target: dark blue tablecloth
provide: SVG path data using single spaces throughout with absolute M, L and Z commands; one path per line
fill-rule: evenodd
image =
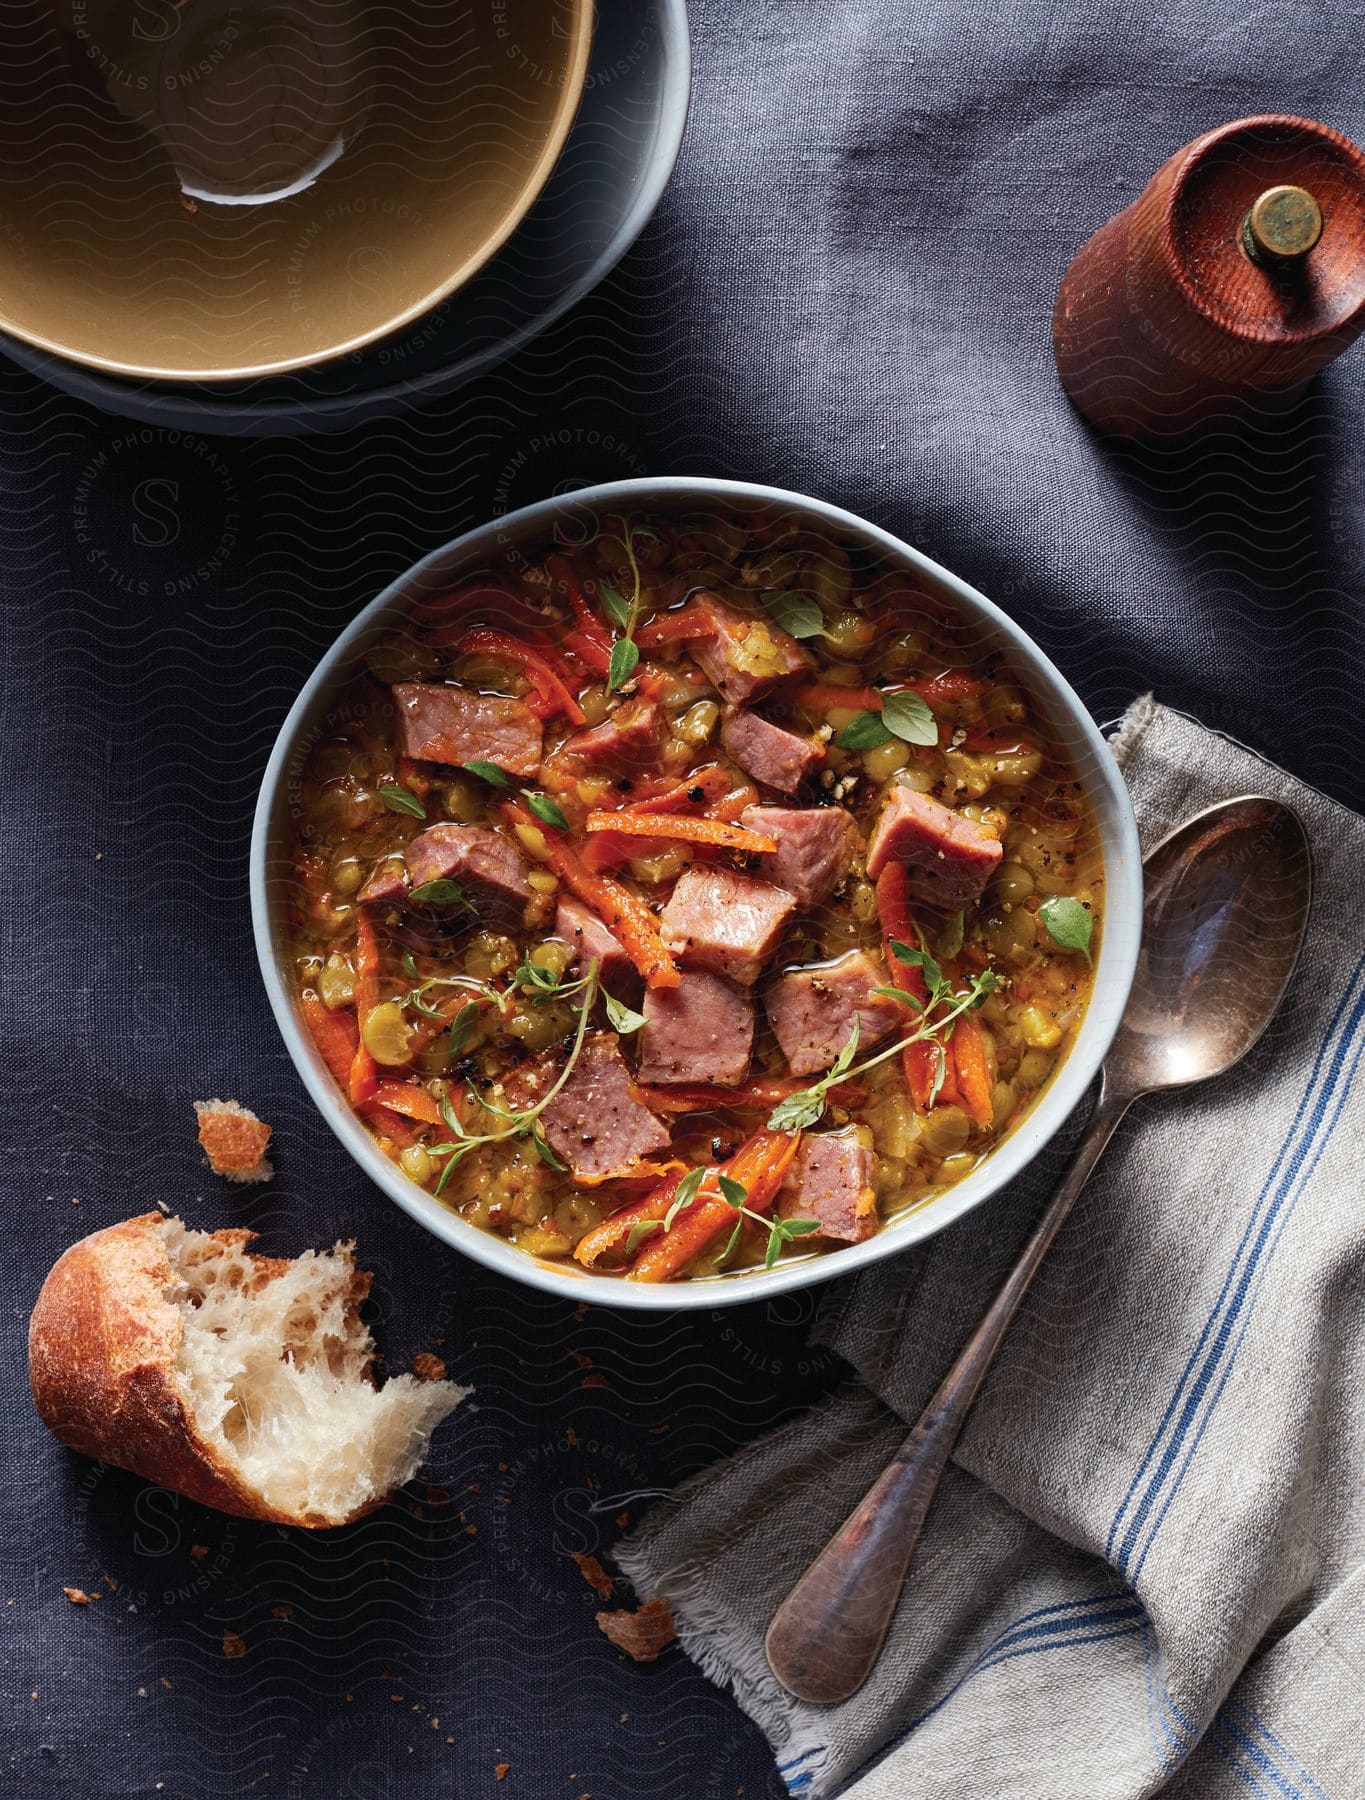
M 1345 357 L 1289 420 L 1240 440 L 1144 458 L 1098 445 L 1060 397 L 1047 344 L 1051 296 L 1071 252 L 1176 147 L 1217 121 L 1260 110 L 1301 111 L 1365 137 L 1361 13 L 1282 0 L 996 1 L 697 0 L 695 106 L 680 171 L 647 235 L 605 288 L 495 379 L 430 412 L 343 438 L 257 445 L 189 438 L 101 418 L 0 364 L 3 585 L 3 1136 L 7 1239 L 1 1527 L 5 1792 L 37 1796 L 560 1797 L 750 1800 L 782 1791 L 760 1737 L 678 1652 L 637 1669 L 599 1636 L 571 1551 L 602 1551 L 657 1493 L 804 1403 L 838 1372 L 802 1347 L 810 1300 L 652 1321 L 573 1309 L 493 1278 L 422 1235 L 361 1178 L 312 1110 L 280 1046 L 256 973 L 246 906 L 246 843 L 259 775 L 282 715 L 318 655 L 359 606 L 420 553 L 490 515 L 575 483 L 647 472 L 706 472 L 764 479 L 831 498 L 898 530 L 1013 609 L 1105 719 L 1147 686 L 1354 805 L 1362 776 L 1362 350 Z M 425 1487 L 357 1528 L 316 1539 L 227 1520 L 65 1453 L 35 1422 L 24 1377 L 24 1322 L 44 1272 L 73 1237 L 164 1200 L 194 1223 L 248 1222 L 279 1253 L 353 1234 L 376 1282 L 389 1365 L 434 1348 L 478 1397 L 440 1436 Z M 202 1168 L 189 1103 L 214 1094 L 243 1099 L 276 1126 L 278 1180 L 261 1190 L 226 1190 Z M 245 1658 L 224 1658 L 224 1628 L 245 1640 Z M 67 1603 L 64 1584 L 102 1596 L 87 1608 Z

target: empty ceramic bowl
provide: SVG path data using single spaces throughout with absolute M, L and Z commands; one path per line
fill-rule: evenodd
M 29 7 L 0 19 L 0 330 L 79 363 L 123 375 L 209 382 L 282 371 L 340 356 L 404 325 L 455 290 L 507 240 L 540 191 L 566 138 L 583 86 L 591 35 L 591 0 L 531 0 L 514 8 L 491 0 L 454 8 L 434 0 L 143 0 L 56 0 L 47 15 Z

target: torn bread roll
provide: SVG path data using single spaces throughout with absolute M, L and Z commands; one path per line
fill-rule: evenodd
M 340 1526 L 376 1508 L 416 1472 L 432 1432 L 470 1390 L 400 1374 L 378 1388 L 372 1380 L 373 1342 L 358 1314 L 372 1277 L 356 1268 L 348 1245 L 287 1260 L 252 1254 L 249 1230 L 195 1231 L 160 1213 L 149 1213 L 95 1233 L 71 1247 L 52 1268 L 35 1305 L 29 1335 L 30 1380 L 39 1415 L 63 1443 L 233 1515 L 310 1528 Z

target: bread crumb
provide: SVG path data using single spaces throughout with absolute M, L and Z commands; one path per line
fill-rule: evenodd
M 592 1357 L 588 1354 L 571 1348 L 569 1354 L 582 1368 L 590 1368 L 594 1365 Z
M 677 1638 L 676 1627 L 668 1605 L 662 1599 L 655 1597 L 636 1610 L 598 1611 L 595 1616 L 598 1626 L 611 1642 L 638 1662 L 652 1662 Z
M 224 1628 L 222 1640 L 223 1654 L 227 1659 L 237 1659 L 244 1658 L 247 1653 L 246 1643 L 240 1635 L 228 1628 Z
M 584 1376 L 581 1381 L 580 1386 L 585 1389 L 606 1389 L 609 1385 L 606 1375 L 599 1371 Z
M 271 1616 L 278 1619 L 290 1619 L 293 1615 L 293 1606 L 285 1604 L 275 1606 L 271 1608 Z
M 494 1770 L 495 1779 L 500 1783 L 504 1780 L 510 1768 L 510 1764 L 503 1762 L 495 1765 Z
M 447 1373 L 446 1366 L 442 1359 L 428 1352 L 423 1352 L 414 1356 L 412 1365 L 414 1374 L 423 1381 L 437 1381 L 446 1379 Z
M 160 1678 L 160 1683 L 167 1692 L 173 1691 L 172 1683 L 169 1678 L 163 1676 Z
M 607 1573 L 596 1556 L 582 1553 L 571 1553 L 572 1557 L 588 1585 L 604 1597 L 609 1597 L 613 1591 L 613 1580 Z
M 63 1592 L 72 1605 L 85 1606 L 91 1603 L 92 1596 L 77 1587 L 63 1586 Z
M 624 1511 L 617 1515 L 614 1522 L 617 1529 L 623 1531 L 627 1529 L 631 1522 L 631 1515 L 629 1511 Z
M 238 1102 L 215 1100 L 193 1102 L 198 1122 L 198 1138 L 214 1172 L 236 1182 L 259 1182 L 269 1180 L 275 1171 L 264 1155 L 271 1136 L 271 1128 Z
M 209 1546 L 201 1544 L 195 1543 L 190 1546 L 190 1554 L 193 1559 L 197 1560 L 201 1560 L 209 1555 Z

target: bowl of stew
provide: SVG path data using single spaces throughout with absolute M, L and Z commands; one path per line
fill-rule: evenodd
M 1116 763 L 1081 702 L 1032 640 L 996 605 L 909 545 L 838 507 L 776 489 L 705 478 L 623 481 L 546 501 L 485 525 L 428 556 L 364 609 L 323 660 L 286 719 L 263 781 L 251 852 L 253 923 L 270 1003 L 305 1086 L 362 1169 L 415 1220 L 474 1259 L 547 1291 L 629 1308 L 728 1304 L 851 1272 L 943 1229 L 1017 1175 L 1066 1118 L 1098 1070 L 1128 997 L 1141 927 L 1142 881 L 1136 826 Z

